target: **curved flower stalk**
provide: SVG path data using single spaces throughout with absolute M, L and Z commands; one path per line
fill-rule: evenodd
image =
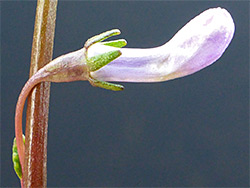
M 15 122 L 16 140 L 17 148 L 21 166 L 23 168 L 24 160 L 24 147 L 22 133 L 22 116 L 24 104 L 27 97 L 36 84 L 44 81 L 51 82 L 68 82 L 80 80 L 88 80 L 94 86 L 116 91 L 123 90 L 123 86 L 116 84 L 109 83 L 106 81 L 139 82 L 155 82 L 164 81 L 188 75 L 196 72 L 216 61 L 223 53 L 228 46 L 232 39 L 234 34 L 234 23 L 230 14 L 225 9 L 219 8 L 214 8 L 205 11 L 190 21 L 167 43 L 159 47 L 146 49 L 126 48 L 120 48 L 126 45 L 125 39 L 107 42 L 100 42 L 109 37 L 120 34 L 119 30 L 115 29 L 90 38 L 85 44 L 83 48 L 74 52 L 58 57 L 42 68 L 29 79 L 23 88 L 19 96 L 16 108 Z M 21 171 L 18 175 L 21 176 Z
M 88 48 L 95 44 L 104 40 L 109 37 L 120 34 L 120 32 L 118 29 L 114 29 L 91 38 L 87 41 L 82 49 L 70 53 L 59 57 L 55 59 L 46 65 L 38 71 L 27 81 L 22 90 L 19 96 L 16 107 L 15 120 L 15 124 L 16 146 L 14 144 L 12 148 L 17 148 L 20 165 L 22 169 L 21 173 L 17 163 L 18 160 L 14 160 L 14 168 L 18 176 L 18 177 L 22 177 L 22 174 L 24 162 L 24 155 L 25 149 L 23 141 L 22 132 L 22 118 L 23 110 L 26 99 L 31 91 L 38 83 L 47 81 L 48 82 L 69 82 L 81 80 L 87 80 L 94 86 L 100 87 L 116 91 L 123 90 L 123 86 L 116 84 L 109 83 L 102 81 L 97 80 L 91 77 L 90 73 L 96 71 L 102 67 L 106 65 L 121 55 L 119 48 L 125 46 L 126 42 L 124 39 L 101 43 L 105 46 L 111 46 L 116 48 L 110 51 L 92 57 L 88 57 Z
M 164 81 L 192 74 L 210 65 L 218 59 L 219 59 L 233 38 L 235 28 L 233 20 L 228 11 L 219 7 L 217 8 L 208 9 L 188 22 L 182 29 L 178 31 L 170 41 L 159 47 L 146 49 L 126 48 L 121 49 L 121 56 L 96 72 L 91 73 L 92 77 L 100 80 L 109 81 L 136 82 L 155 82 Z M 108 51 L 113 49 L 99 44 L 93 46 L 88 53 L 94 55 Z

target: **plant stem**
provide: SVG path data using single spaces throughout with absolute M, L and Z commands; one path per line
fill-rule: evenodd
M 28 99 L 27 107 L 26 122 L 26 131 L 25 138 L 26 136 L 25 147 L 25 155 L 23 173 L 23 181 L 22 183 L 24 187 L 46 187 L 47 183 L 47 142 L 48 120 L 49 99 L 50 87 L 50 83 L 41 83 L 36 86 L 31 93 Z M 55 24 L 56 18 L 57 0 L 38 0 L 37 3 L 36 15 L 33 39 L 31 58 L 30 73 L 31 77 L 35 72 L 45 65 L 51 61 L 52 57 L 54 38 Z

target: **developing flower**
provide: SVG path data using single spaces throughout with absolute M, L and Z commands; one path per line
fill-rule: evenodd
M 120 48 L 126 45 L 126 41 L 122 39 L 108 42 L 100 42 L 107 38 L 120 33 L 120 31 L 116 29 L 102 33 L 89 39 L 85 44 L 83 48 L 74 52 L 58 57 L 42 68 L 28 80 L 20 93 L 16 107 L 15 121 L 16 145 L 18 152 L 21 167 L 23 168 L 25 151 L 22 134 L 22 114 L 25 101 L 30 92 L 38 83 L 46 81 L 51 82 L 68 82 L 80 80 L 88 80 L 94 86 L 117 91 L 122 90 L 123 86 L 117 84 L 109 83 L 107 81 L 138 82 L 157 82 L 164 81 L 192 74 L 210 65 L 220 58 L 230 43 L 233 37 L 235 28 L 233 20 L 230 14 L 225 9 L 219 8 L 213 8 L 205 11 L 186 24 L 181 30 L 177 32 L 171 40 L 165 44 L 159 47 L 146 49 L 128 48 Z M 16 153 L 14 153 L 14 161 L 15 169 L 19 169 L 17 174 L 21 177 L 22 173 L 16 159 Z
M 233 20 L 228 11 L 222 8 L 213 8 L 205 11 L 188 22 L 182 29 L 177 32 L 169 42 L 159 47 L 146 49 L 128 48 L 124 48 L 120 49 L 122 55 L 110 63 L 99 70 L 91 73 L 92 77 L 99 80 L 108 81 L 137 82 L 155 82 L 164 81 L 192 74 L 210 65 L 220 58 L 230 43 L 233 37 L 235 28 Z M 89 50 L 89 54 L 94 55 L 108 51 L 113 50 L 113 48 L 104 46 L 101 44 L 95 44 Z

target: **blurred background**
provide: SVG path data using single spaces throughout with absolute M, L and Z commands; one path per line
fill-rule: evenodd
M 113 92 L 93 87 L 87 82 L 61 83 L 52 83 L 51 89 L 48 142 L 48 187 L 121 186 L 137 187 L 142 186 L 201 187 L 248 187 L 249 183 L 249 2 L 201 1 L 134 1 L 58 1 L 58 7 L 53 58 L 81 48 L 87 39 L 94 35 L 113 28 L 119 28 L 123 33 L 117 38 L 125 38 L 128 42 L 127 47 L 138 47 L 143 48 L 160 46 L 169 40 L 175 33 L 191 19 L 206 9 L 219 6 L 227 9 L 231 14 L 235 22 L 236 28 L 235 35 L 229 47 L 220 59 L 213 65 L 197 73 L 187 77 L 166 82 L 142 84 L 130 83 L 123 83 L 126 89 L 122 92 Z M 30 58 L 36 5 L 36 1 L 1 1 L 1 8 L 1 187 L 19 187 L 19 181 L 14 172 L 11 159 L 12 143 L 14 136 L 14 117 L 15 105 L 19 94 L 29 75 Z

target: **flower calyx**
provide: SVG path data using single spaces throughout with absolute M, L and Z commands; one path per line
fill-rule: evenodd
M 90 72 L 94 72 L 98 70 L 117 58 L 122 54 L 120 50 L 118 49 L 123 47 L 127 44 L 127 43 L 125 39 L 121 39 L 105 42 L 100 42 L 108 38 L 117 35 L 121 34 L 120 30 L 116 29 L 111 29 L 113 30 L 107 31 L 105 32 L 95 36 L 87 40 L 84 46 L 85 50 L 85 54 L 86 63 L 88 67 Z M 121 85 L 98 80 L 95 79 L 89 74 L 88 80 L 92 86 L 98 87 L 110 90 L 116 91 L 120 91 L 124 89 L 125 88 Z M 117 48 L 116 50 L 114 50 L 90 57 L 88 55 L 88 51 L 90 47 L 96 43 L 100 43 L 103 45 L 109 46 Z

